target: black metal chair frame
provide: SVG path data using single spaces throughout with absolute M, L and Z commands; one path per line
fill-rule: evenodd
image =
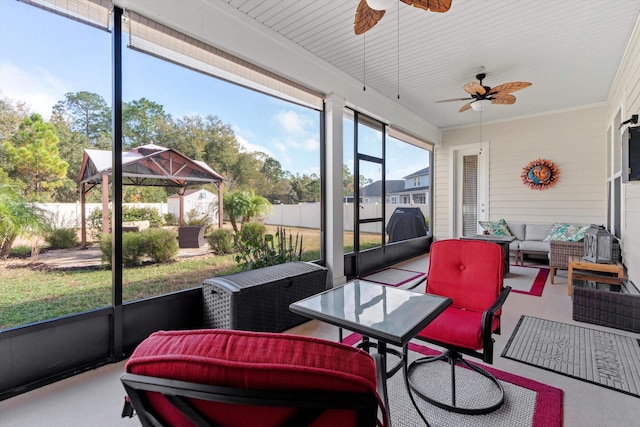
M 464 359 L 463 354 L 478 358 L 487 363 L 493 363 L 493 356 L 494 340 L 492 336 L 492 319 L 502 307 L 512 287 L 506 286 L 502 291 L 494 303 L 483 313 L 482 324 L 483 350 L 478 351 L 446 344 L 419 336 L 414 338 L 437 345 L 446 349 L 441 355 L 423 357 L 414 361 L 408 366 L 406 378 L 411 391 L 427 402 L 442 409 L 461 414 L 476 415 L 488 414 L 500 408 L 504 402 L 504 390 L 502 384 L 490 373 L 478 366 Z M 493 382 L 499 390 L 500 397 L 497 402 L 489 406 L 481 408 L 469 408 L 456 406 L 455 368 L 458 363 L 484 376 Z M 446 403 L 428 396 L 419 391 L 410 379 L 410 373 L 421 364 L 446 360 L 451 368 L 451 403 Z M 500 334 L 500 328 L 493 333 Z
M 132 417 L 135 410 L 143 427 L 155 427 L 166 426 L 157 412 L 149 403 L 145 396 L 146 392 L 159 392 L 177 409 L 197 426 L 206 426 L 217 427 L 189 401 L 195 399 L 231 404 L 297 408 L 283 426 L 287 427 L 307 426 L 313 423 L 325 410 L 334 409 L 354 410 L 358 413 L 357 420 L 357 427 L 367 427 L 377 425 L 379 416 L 384 426 L 388 424 L 387 408 L 381 408 L 377 397 L 371 393 L 324 391 L 286 390 L 257 390 L 210 385 L 125 373 L 120 377 L 129 398 L 125 403 L 122 415 Z M 386 393 L 386 378 L 380 368 L 381 364 L 380 355 L 372 355 L 376 363 L 377 390 L 382 402 L 387 402 Z

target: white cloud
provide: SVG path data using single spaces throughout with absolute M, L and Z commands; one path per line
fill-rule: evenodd
M 244 151 L 249 153 L 254 152 L 261 152 L 266 154 L 271 157 L 275 157 L 270 149 L 264 146 L 263 146 L 249 142 L 247 139 L 240 135 L 236 134 L 236 138 L 239 143 Z
M 41 114 L 47 121 L 50 117 L 52 108 L 54 104 L 60 100 L 64 99 L 64 94 L 70 91 L 66 83 L 42 68 L 36 68 L 22 69 L 14 64 L 3 61 L 0 65 L 0 91 L 4 97 L 10 98 L 14 100 L 23 101 L 30 109 L 30 111 Z
M 309 151 L 316 151 L 319 147 L 319 142 L 317 138 L 318 132 L 316 121 L 311 117 L 307 115 L 302 115 L 292 110 L 282 110 L 276 116 L 276 121 L 284 134 L 280 136 L 280 140 L 285 143 L 287 147 Z
M 307 116 L 301 115 L 296 112 L 291 110 L 281 111 L 276 116 L 277 121 L 284 131 L 291 137 L 304 135 L 309 132 L 309 127 L 314 124 L 313 120 Z

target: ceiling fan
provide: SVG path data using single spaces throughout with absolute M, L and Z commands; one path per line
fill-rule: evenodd
M 463 112 L 472 109 L 475 111 L 481 111 L 484 105 L 489 103 L 494 104 L 515 104 L 516 99 L 511 93 L 531 86 L 530 82 L 512 82 L 503 84 L 492 88 L 488 86 L 483 86 L 483 80 L 487 73 L 481 72 L 475 76 L 480 82 L 471 82 L 464 85 L 463 88 L 470 96 L 465 98 L 458 98 L 435 101 L 438 103 L 447 102 L 472 100 L 460 108 L 459 112 Z
M 385 9 L 389 8 L 398 1 L 402 1 L 404 3 L 418 8 L 435 12 L 445 12 L 449 10 L 452 0 L 361 0 L 358 6 L 355 17 L 354 26 L 354 31 L 357 36 L 371 29 L 385 15 Z

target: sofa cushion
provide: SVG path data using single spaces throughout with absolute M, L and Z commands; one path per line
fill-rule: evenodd
M 494 222 L 488 221 L 479 221 L 480 226 L 485 230 L 491 235 L 507 236 L 511 236 L 512 234 L 509 229 L 504 218 Z
M 507 221 L 507 225 L 512 235 L 515 236 L 517 240 L 525 240 L 525 223 L 523 222 L 519 222 Z
M 530 241 L 543 241 L 547 236 L 552 225 L 553 224 L 531 224 L 527 223 L 525 226 L 525 239 L 523 240 Z
M 519 249 L 522 251 L 531 251 L 550 252 L 550 242 L 545 242 L 538 240 L 525 240 L 520 243 Z
M 567 241 L 574 242 L 581 241 L 585 236 L 586 232 L 589 228 L 589 226 L 576 225 L 563 223 L 556 223 L 552 225 L 552 226 L 544 240 L 547 242 L 552 240 L 561 241 Z

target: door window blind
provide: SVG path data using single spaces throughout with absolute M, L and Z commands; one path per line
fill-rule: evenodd
M 463 156 L 463 186 L 462 190 L 463 208 L 463 236 L 473 235 L 477 234 L 477 199 L 478 177 L 478 155 Z

